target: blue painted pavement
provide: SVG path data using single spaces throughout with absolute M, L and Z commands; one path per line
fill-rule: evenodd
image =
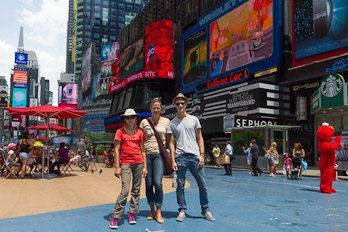
M 129 225 L 126 219 L 119 221 L 119 229 L 115 231 L 142 232 L 201 231 L 302 231 L 348 231 L 348 206 L 347 202 L 348 190 L 348 181 L 338 181 L 333 184 L 338 193 L 330 195 L 319 193 L 319 178 L 305 178 L 301 181 L 287 179 L 281 176 L 273 178 L 265 174 L 257 177 L 250 176 L 247 172 L 240 172 L 234 171 L 232 176 L 223 176 L 224 171 L 217 169 L 205 169 L 207 182 L 209 189 L 210 208 L 217 222 L 209 222 L 200 215 L 200 210 L 198 190 L 193 178 L 189 173 L 186 177 L 192 186 L 185 191 L 188 208 L 187 217 L 184 222 L 176 222 L 177 206 L 175 192 L 164 195 L 163 215 L 165 223 L 160 225 L 155 221 L 147 221 L 146 216 L 150 213 L 145 199 L 140 200 L 140 212 L 137 217 L 137 225 Z M 114 204 L 108 204 L 84 208 L 0 220 L 0 232 L 12 232 L 48 232 L 62 231 L 66 232 L 91 231 L 113 231 L 108 226 Z M 128 204 L 125 212 L 128 213 Z

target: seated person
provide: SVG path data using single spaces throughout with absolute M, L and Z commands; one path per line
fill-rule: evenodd
M 39 149 L 38 147 L 34 147 L 34 149 L 30 151 L 29 156 L 28 164 L 27 164 L 30 168 L 30 172 L 29 172 L 30 174 L 33 170 L 33 168 L 35 172 L 36 171 L 38 163 L 38 158 L 42 156 L 39 155 Z M 42 161 L 41 158 L 40 161 Z M 35 170 L 34 168 L 35 166 Z
M 69 154 L 69 150 L 66 148 L 65 147 L 65 143 L 61 143 L 59 149 L 55 154 L 56 157 L 59 156 L 59 160 L 52 164 L 51 171 L 53 171 L 55 167 L 57 167 L 58 173 L 59 176 L 60 174 L 60 164 L 67 164 L 69 160 L 68 155 Z
M 73 155 L 73 157 L 68 161 L 75 164 L 77 163 L 78 164 L 82 163 L 81 162 L 81 158 L 80 154 L 79 156 L 77 152 L 73 153 L 71 151 L 70 154 L 72 153 Z
M 13 143 L 10 143 L 8 146 L 9 151 L 7 156 L 6 163 L 9 167 L 15 166 L 14 174 L 18 174 L 21 169 L 22 164 L 21 164 L 17 151 L 17 145 Z

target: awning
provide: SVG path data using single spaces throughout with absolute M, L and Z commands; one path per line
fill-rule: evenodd
M 240 127 L 232 128 L 232 131 L 239 131 L 243 130 L 244 131 L 248 131 L 262 129 L 272 129 L 285 130 L 295 128 L 299 128 L 302 126 L 286 125 L 257 125 L 259 126 L 254 126 Z

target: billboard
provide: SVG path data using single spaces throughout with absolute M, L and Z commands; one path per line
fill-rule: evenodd
M 27 85 L 28 73 L 27 71 L 20 71 L 14 70 L 13 77 L 13 81 L 14 85 L 16 83 L 20 83 L 25 85 L 25 86 Z
M 146 29 L 145 32 L 145 70 L 173 70 L 173 46 L 174 42 L 173 37 L 173 22 L 168 20 L 160 20 L 152 22 Z
M 12 108 L 13 107 L 26 107 L 27 105 L 27 89 L 25 88 L 13 88 Z
M 38 106 L 38 99 L 36 98 L 30 98 L 29 103 L 29 107 L 34 107 Z M 29 120 L 36 121 L 37 121 L 38 117 L 36 116 L 31 116 L 33 115 L 29 116 Z
M 122 51 L 120 57 L 120 81 L 124 80 L 127 76 L 132 75 L 132 74 L 137 72 L 143 70 L 144 66 L 144 40 L 142 36 L 141 38 L 137 40 L 133 43 L 131 44 Z
M 59 87 L 58 98 L 59 107 L 61 107 L 67 109 L 73 109 L 77 108 L 78 104 L 78 84 L 70 83 L 61 83 Z
M 57 137 L 52 137 L 53 142 L 51 143 L 56 144 L 64 143 L 67 144 L 71 144 L 71 137 L 69 136 L 61 136 Z
M 82 61 L 82 70 L 81 74 L 82 78 L 82 84 L 81 82 L 82 88 L 82 92 L 86 92 L 91 86 L 91 63 L 92 47 L 92 43 L 90 43 L 83 56 Z
M 96 97 L 100 96 L 100 92 L 101 78 L 101 73 L 99 73 L 96 77 L 96 82 L 95 97 Z
M 101 77 L 103 78 L 107 77 L 111 77 L 112 75 L 112 65 L 108 62 L 102 62 L 101 65 Z
M 16 64 L 27 65 L 28 58 L 28 54 L 24 53 L 15 52 L 15 62 Z
M 236 1 L 226 0 L 215 8 L 211 10 L 200 18 L 197 24 L 182 34 L 182 74 L 181 91 L 185 93 L 190 92 L 203 92 L 211 88 L 215 89 L 245 81 L 256 72 L 268 69 L 276 66 L 280 63 L 281 53 L 282 1 L 269 0 L 244 0 Z M 206 84 L 206 88 L 197 89 L 197 85 L 203 85 Z M 241 73 L 240 77 L 235 77 L 234 73 Z M 219 84 L 210 85 L 212 81 Z M 226 77 L 230 80 L 225 81 Z
M 107 44 L 103 46 L 102 45 L 101 52 L 101 61 L 113 61 L 118 59 L 119 48 L 119 44 L 118 42 L 114 42 L 114 43 Z
M 108 78 L 104 78 L 100 79 L 100 95 L 104 95 L 108 94 Z
M 348 33 L 346 33 L 346 29 L 348 26 L 348 21 L 347 17 L 348 13 L 348 0 L 293 0 L 293 19 L 294 23 L 293 28 L 293 66 L 304 65 L 302 64 L 310 63 L 316 60 L 324 59 L 344 53 L 348 51 Z M 346 48 L 343 51 L 342 48 Z

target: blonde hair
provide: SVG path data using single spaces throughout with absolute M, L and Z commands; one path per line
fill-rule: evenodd
M 273 147 L 278 144 L 276 142 L 272 142 L 271 145 Z
M 154 103 L 159 103 L 160 105 L 161 110 L 162 108 L 162 106 L 161 97 L 157 97 L 159 98 L 155 98 L 151 100 L 150 109 L 151 109 Z

